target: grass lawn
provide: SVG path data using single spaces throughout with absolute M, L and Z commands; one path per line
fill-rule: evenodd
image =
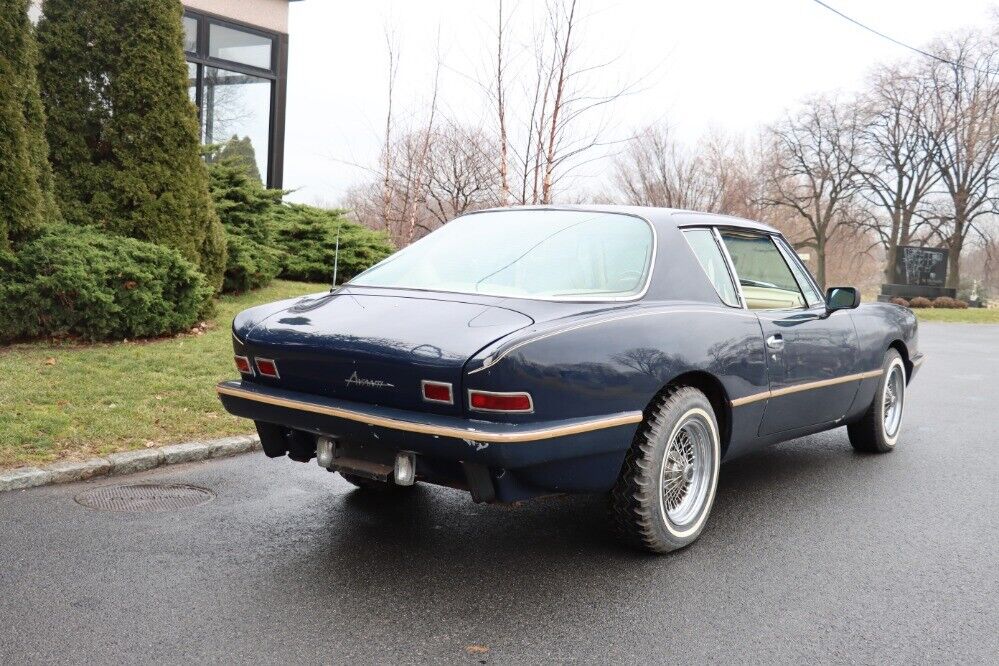
M 964 323 L 999 323 L 999 308 L 940 309 L 930 308 L 918 308 L 913 310 L 919 320 L 926 321 Z
M 328 289 L 328 285 L 275 281 L 270 287 L 238 297 L 222 297 L 217 314 L 203 333 L 158 340 L 108 344 L 30 343 L 0 348 L 0 468 L 49 462 L 60 459 L 81 458 L 141 447 L 253 432 L 252 424 L 224 413 L 214 391 L 215 383 L 238 375 L 233 365 L 230 332 L 231 319 L 239 311 L 253 305 Z

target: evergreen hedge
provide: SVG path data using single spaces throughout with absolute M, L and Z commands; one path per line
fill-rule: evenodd
M 15 255 L 0 253 L 0 342 L 44 336 L 72 336 L 90 340 L 118 339 L 164 335 L 189 329 L 210 311 L 213 291 L 193 264 L 184 259 L 176 250 L 132 239 L 111 236 L 98 230 L 61 224 L 48 227 L 39 237 L 23 245 Z
M 212 198 L 226 231 L 228 250 L 223 292 L 243 292 L 265 286 L 278 275 L 287 279 L 305 281 L 332 281 L 338 228 L 340 232 L 340 247 L 337 282 L 346 281 L 391 253 L 393 249 L 386 235 L 345 220 L 342 211 L 320 209 L 311 206 L 281 203 L 285 191 L 264 188 L 244 155 L 224 148 L 233 146 L 231 141 L 220 149 L 213 150 L 209 156 Z
M 97 227 L 110 232 L 178 249 L 184 257 L 196 264 L 215 288 L 221 286 L 225 264 L 225 234 L 211 203 L 206 170 L 200 156 L 199 128 L 195 109 L 188 97 L 188 75 L 182 47 L 182 8 L 179 0 L 46 0 L 38 31 L 41 52 L 39 75 L 48 122 L 47 133 L 59 204 L 65 219 L 72 224 Z
M 35 55 L 33 29 L 27 15 L 28 0 L 4 0 L 0 5 L 0 251 L 8 250 L 14 245 L 30 237 L 55 212 L 48 209 L 46 202 L 51 200 L 51 182 L 43 179 L 47 176 L 47 150 L 39 133 L 44 126 L 44 116 L 40 111 L 37 83 L 34 75 Z
M 273 218 L 280 207 L 284 191 L 266 189 L 254 175 L 245 161 L 239 158 L 213 156 L 213 162 L 209 165 L 210 188 L 215 207 L 226 231 L 227 247 L 227 261 L 223 285 L 224 293 L 243 292 L 265 286 L 276 277 L 281 268 L 282 253 L 274 248 Z
M 25 126 L 28 138 L 29 158 L 41 191 L 41 216 L 44 222 L 51 223 L 62 221 L 55 194 L 53 173 L 49 159 L 50 150 L 46 135 L 47 119 L 40 93 L 37 71 L 40 57 L 34 27 L 27 15 L 28 0 L 23 0 L 20 4 L 24 5 L 23 23 L 27 44 L 27 58 L 29 65 L 23 71 L 23 78 L 25 86 L 25 106 L 24 110 Z
M 263 182 L 257 163 L 255 150 L 249 137 L 241 137 L 235 136 L 220 146 L 214 158 L 219 161 L 230 161 L 242 166 L 248 176 L 258 184 L 262 186 Z
M 291 280 L 319 282 L 332 282 L 337 234 L 339 230 L 339 254 L 336 280 L 337 284 L 343 283 L 392 253 L 394 249 L 386 234 L 371 230 L 359 224 L 345 220 L 344 211 L 322 209 L 303 205 L 291 204 L 283 207 L 276 218 L 276 245 L 284 254 L 281 276 Z

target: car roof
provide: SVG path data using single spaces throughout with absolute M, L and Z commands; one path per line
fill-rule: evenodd
M 529 206 L 513 206 L 502 208 L 492 208 L 487 211 L 522 210 L 573 210 L 625 214 L 641 217 L 658 226 L 683 227 L 688 226 L 707 225 L 740 228 L 771 233 L 780 233 L 775 228 L 759 222 L 728 215 L 682 209 L 625 205 L 597 204 L 558 205 Z

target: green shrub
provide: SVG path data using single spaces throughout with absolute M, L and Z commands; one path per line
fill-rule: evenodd
M 909 307 L 915 309 L 924 308 L 928 308 L 933 307 L 933 303 L 928 298 L 922 297 L 915 297 L 909 301 Z
M 224 293 L 243 292 L 265 286 L 273 280 L 281 269 L 282 252 L 274 248 L 275 236 L 272 221 L 280 207 L 284 191 L 266 189 L 248 167 L 244 159 L 236 157 L 220 158 L 221 152 L 210 156 L 212 162 L 209 167 L 210 189 L 216 210 L 226 232 L 227 244 L 227 260 L 223 285 Z
M 322 209 L 303 205 L 286 205 L 280 212 L 275 222 L 277 246 L 284 254 L 281 276 L 292 280 L 322 282 L 332 282 L 338 231 L 339 235 L 339 253 L 336 280 L 338 284 L 345 282 L 392 253 L 394 249 L 386 234 L 374 231 L 345 219 L 343 211 Z
M 198 118 L 188 95 L 188 71 L 183 52 L 182 7 L 178 0 L 46 0 L 38 31 L 40 51 L 39 72 L 43 100 L 48 117 L 47 132 L 59 206 L 67 222 L 172 247 L 199 267 L 213 287 L 220 288 L 225 266 L 225 237 L 209 196 L 206 169 L 201 159 Z
M 281 266 L 282 253 L 271 247 L 258 243 L 247 237 L 229 233 L 227 237 L 227 265 L 223 285 L 223 293 L 242 293 L 268 285 L 279 273 Z
M 218 147 L 217 152 L 213 159 L 220 161 L 229 161 L 243 168 L 247 175 L 257 184 L 263 186 L 263 181 L 257 164 L 256 153 L 251 140 L 248 136 L 241 138 L 235 135 Z
M 137 240 L 107 235 L 97 230 L 66 225 L 55 225 L 20 248 L 16 256 L 8 255 L 0 262 L 0 340 L 55 336 L 78 336 L 87 340 L 117 339 L 165 335 L 188 329 L 209 312 L 213 290 L 199 271 L 175 250 Z

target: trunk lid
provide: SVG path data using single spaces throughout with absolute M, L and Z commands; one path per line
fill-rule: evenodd
M 264 319 L 242 336 L 249 355 L 276 360 L 280 379 L 254 377 L 254 381 L 313 394 L 406 409 L 413 409 L 460 415 L 463 403 L 462 370 L 468 359 L 486 345 L 533 323 L 533 319 L 517 311 L 494 305 L 424 297 L 346 293 L 341 292 L 298 303 Z M 421 380 L 452 383 L 454 405 L 423 401 Z

